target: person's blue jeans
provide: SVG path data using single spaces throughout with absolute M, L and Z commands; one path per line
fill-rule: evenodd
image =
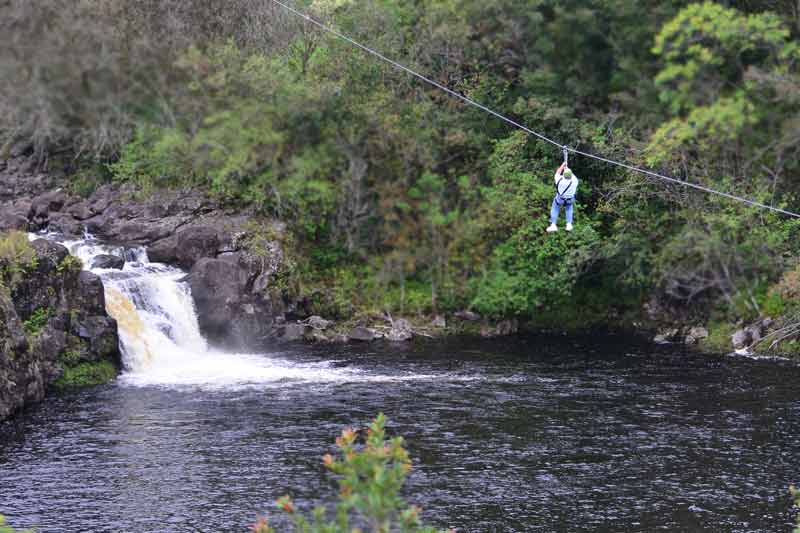
M 564 199 L 556 196 L 553 201 L 551 209 L 551 216 L 550 218 L 551 224 L 556 224 L 558 220 L 561 206 L 566 205 L 566 220 L 568 224 L 573 224 L 574 198 Z

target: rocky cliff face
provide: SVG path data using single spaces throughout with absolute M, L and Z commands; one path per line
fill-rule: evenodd
M 3 250 L 15 249 L 15 253 L 0 254 L 0 421 L 25 405 L 42 400 L 47 390 L 55 384 L 66 386 L 97 383 L 113 378 L 120 364 L 116 322 L 106 314 L 103 287 L 99 277 L 81 269 L 80 261 L 70 255 L 65 247 L 45 240 L 21 244 L 19 238 L 25 235 L 0 235 Z M 9 244 L 14 236 L 18 239 L 14 246 Z M 19 252 L 25 245 L 29 248 Z
M 282 319 L 287 303 L 276 283 L 284 266 L 283 251 L 278 241 L 269 236 L 283 233 L 281 224 L 262 220 L 256 225 L 253 213 L 228 210 L 202 193 L 190 190 L 162 192 L 142 200 L 132 188 L 107 185 L 99 188 L 88 198 L 81 198 L 62 189 L 54 188 L 53 182 L 20 159 L 5 162 L 5 168 L 0 167 L 0 230 L 17 229 L 31 231 L 45 230 L 80 238 L 86 230 L 103 241 L 125 247 L 146 246 L 150 260 L 181 267 L 187 271 L 202 332 L 211 344 L 228 349 L 254 348 L 263 345 L 274 335 L 276 323 Z

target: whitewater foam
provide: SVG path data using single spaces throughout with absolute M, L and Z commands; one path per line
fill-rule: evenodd
M 83 240 L 59 241 L 83 261 L 84 267 L 95 273 L 104 281 L 107 313 L 117 320 L 124 370 L 118 381 L 122 385 L 142 387 L 186 387 L 208 389 L 230 389 L 277 386 L 298 383 L 379 383 L 432 380 L 473 381 L 475 377 L 454 375 L 409 373 L 396 375 L 371 374 L 360 369 L 335 367 L 329 362 L 298 362 L 272 354 L 229 353 L 209 348 L 200 331 L 192 296 L 183 271 L 163 264 L 150 262 L 145 248 L 128 249 L 102 244 L 87 234 Z M 127 260 L 122 270 L 90 268 L 93 259 L 102 254 L 116 255 Z M 44 235 L 53 240 L 60 240 L 54 235 Z

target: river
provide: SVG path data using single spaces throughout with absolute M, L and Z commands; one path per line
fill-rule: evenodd
M 265 354 L 225 354 L 209 349 L 195 333 L 191 302 L 178 271 L 148 263 L 140 252 L 123 272 L 101 272 L 108 289 L 124 297 L 116 303 L 128 370 L 113 384 L 53 396 L 0 425 L 0 509 L 16 527 L 37 527 L 40 532 L 163 531 L 245 531 L 261 514 L 286 525 L 273 501 L 288 492 L 302 509 L 335 501 L 336 485 L 323 469 L 321 458 L 344 426 L 364 427 L 377 412 L 387 413 L 390 433 L 404 435 L 415 464 L 404 495 L 422 508 L 425 521 L 460 531 L 630 531 L 789 532 L 793 520 L 787 486 L 800 480 L 800 368 L 787 361 L 693 355 L 679 346 L 656 346 L 609 334 L 588 337 L 532 336 L 495 340 L 455 339 L 399 344 L 280 348 Z

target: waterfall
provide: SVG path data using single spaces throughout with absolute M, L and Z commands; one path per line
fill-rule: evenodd
M 133 373 L 143 373 L 186 362 L 209 351 L 200 332 L 192 297 L 187 284 L 180 281 L 186 274 L 181 270 L 162 264 L 150 263 L 145 248 L 128 250 L 96 243 L 90 237 L 85 240 L 64 243 L 72 253 L 81 259 L 85 267 L 89 267 L 93 259 L 100 254 L 114 255 L 127 259 L 123 269 L 91 269 L 102 278 L 105 290 L 107 313 L 117 320 L 123 361 L 126 369 Z
M 145 248 L 128 249 L 101 243 L 88 234 L 81 240 L 66 240 L 55 234 L 31 234 L 30 238 L 45 238 L 61 243 L 83 261 L 83 266 L 99 276 L 104 284 L 107 313 L 117 321 L 124 370 L 118 381 L 122 384 L 136 386 L 186 386 L 208 388 L 230 388 L 274 385 L 279 386 L 296 383 L 386 382 L 438 378 L 438 376 L 399 372 L 395 375 L 371 375 L 357 368 L 335 368 L 331 362 L 298 361 L 296 356 L 289 358 L 276 353 L 264 354 L 228 353 L 209 347 L 201 334 L 191 292 L 184 271 L 164 264 L 150 262 Z M 91 268 L 93 260 L 100 255 L 112 255 L 126 259 L 123 269 Z
M 81 259 L 85 268 L 89 269 L 100 277 L 104 284 L 107 313 L 117 320 L 124 370 L 121 382 L 135 385 L 188 385 L 209 387 L 242 385 L 290 380 L 325 379 L 328 372 L 325 364 L 300 364 L 263 355 L 249 354 L 233 354 L 210 349 L 200 331 L 193 300 L 184 271 L 164 264 L 150 262 L 145 248 L 126 249 L 102 244 L 87 234 L 83 240 L 61 241 L 73 254 Z M 123 270 L 113 269 L 90 268 L 97 255 L 113 255 L 125 259 Z M 46 236 L 56 241 L 58 236 Z

